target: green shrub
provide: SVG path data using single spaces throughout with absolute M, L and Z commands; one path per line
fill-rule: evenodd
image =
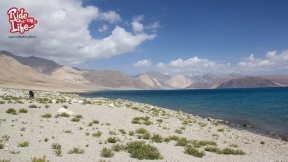
M 238 145 L 236 144 L 230 144 L 229 147 L 239 148 L 238 147 Z
M 49 105 L 45 105 L 45 108 L 49 109 L 47 108 L 51 107 Z
M 35 158 L 37 157 L 31 158 L 31 160 L 33 162 L 49 162 L 49 160 L 46 160 L 46 156 L 41 157 L 43 158 Z
M 54 117 L 56 118 L 61 117 L 70 117 L 70 115 L 64 112 L 60 114 L 58 114 Z
M 125 146 L 117 144 L 114 144 L 112 147 L 113 151 L 119 152 L 120 151 L 125 149 Z
M 205 151 L 214 152 L 218 154 L 222 154 L 222 150 L 216 147 L 207 146 L 209 147 L 205 147 L 204 151 L 205 149 Z
M 181 137 L 183 138 L 178 139 L 175 145 L 176 146 L 187 146 L 189 143 L 189 139 L 188 141 L 185 137 Z
M 85 153 L 85 150 L 81 149 L 78 147 L 74 147 L 74 148 L 68 151 L 67 153 L 70 154 L 81 154 Z
M 45 114 L 40 117 L 47 118 L 51 118 L 53 116 L 50 114 Z
M 206 152 L 200 151 L 192 146 L 191 145 L 187 145 L 185 148 L 185 149 L 184 153 L 197 157 L 202 157 L 206 154 L 204 153 Z
M 109 137 L 107 140 L 107 142 L 112 143 L 116 143 L 119 139 L 115 137 Z
M 92 136 L 95 137 L 99 138 L 102 134 L 102 132 L 98 131 L 97 133 L 93 133 Z
M 27 113 L 28 111 L 28 110 L 24 108 L 20 108 L 19 111 L 21 113 Z
M 158 134 L 153 134 L 152 138 L 151 136 L 151 141 L 155 142 L 160 143 L 163 141 L 163 137 Z
M 119 129 L 119 130 L 122 134 L 126 134 L 126 131 L 123 129 Z
M 5 104 L 5 102 L 4 101 L 0 101 L 0 104 Z
M 61 106 L 66 109 L 69 107 L 66 105 Z
M 223 150 L 222 148 L 222 153 L 226 155 L 232 154 L 233 155 L 244 155 L 247 154 L 243 151 L 241 150 L 235 150 L 228 148 L 224 148 Z
M 29 146 L 29 142 L 27 141 L 25 141 L 21 143 L 18 143 L 18 147 L 28 147 Z
M 127 143 L 126 147 L 126 151 L 127 149 L 128 153 L 130 153 L 133 158 L 137 158 L 141 160 L 145 159 L 150 160 L 155 160 L 164 158 L 162 156 L 156 147 L 155 147 L 151 145 L 147 144 L 146 145 L 144 141 L 134 141 L 136 142 L 131 142 Z
M 111 150 L 113 149 L 109 149 L 105 147 L 101 150 L 101 157 L 108 157 L 106 158 L 111 157 L 112 157 L 116 154 Z
M 136 133 L 143 134 L 148 131 L 144 128 L 140 128 L 136 130 Z
M 37 105 L 30 105 L 29 108 L 37 108 Z
M 220 132 L 224 132 L 224 129 L 223 128 L 219 128 L 218 131 Z
M 74 117 L 70 120 L 74 122 L 79 122 L 80 120 L 80 118 L 79 118 Z
M 52 149 L 60 149 L 61 151 L 61 145 L 57 143 L 53 143 L 51 146 Z
M 0 143 L 0 149 L 3 149 L 4 148 L 4 144 Z
M 210 145 L 217 146 L 217 143 L 213 141 L 204 141 L 206 140 L 201 141 L 193 140 L 192 143 L 194 147 L 198 148 L 204 146 Z
M 75 116 L 75 118 L 79 118 L 79 119 L 83 118 L 83 116 L 79 114 Z
M 93 120 L 92 123 L 95 124 L 99 124 L 99 120 Z
M 17 114 L 17 111 L 13 108 L 8 108 L 10 109 L 6 110 L 6 113 L 11 114 Z
M 134 135 L 134 131 L 129 131 L 129 135 L 132 136 Z
M 143 135 L 143 139 L 146 139 L 147 140 L 151 138 L 151 136 L 149 132 L 145 132 Z
M 148 125 L 150 125 L 154 123 L 152 122 L 148 120 L 149 121 L 144 121 L 143 124 Z
M 181 131 L 183 130 L 178 129 L 177 129 L 173 132 L 180 134 L 184 133 Z

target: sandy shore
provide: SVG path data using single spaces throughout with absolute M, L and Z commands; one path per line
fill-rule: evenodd
M 148 161 L 149 158 L 156 158 L 152 161 L 170 161 L 172 162 L 195 161 L 288 161 L 288 143 L 284 141 L 263 136 L 243 130 L 238 130 L 191 115 L 179 111 L 175 111 L 142 103 L 137 103 L 125 100 L 110 100 L 102 98 L 86 99 L 74 94 L 61 94 L 57 92 L 39 91 L 35 91 L 35 99 L 28 99 L 28 90 L 22 90 L 0 89 L 0 149 L 0 160 L 23 161 L 31 161 L 32 157 L 40 158 L 44 156 L 51 162 L 58 161 L 65 161 L 69 162 L 74 161 L 118 161 L 140 161 L 139 159 L 144 158 L 142 161 Z M 62 107 L 71 116 L 65 117 L 56 112 Z M 135 141 L 144 141 L 145 144 L 137 143 L 142 145 L 142 152 L 135 147 Z M 25 142 L 30 144 L 26 147 L 21 147 L 21 144 L 25 146 Z M 35 104 L 37 108 L 28 108 Z M 76 149 L 73 151 L 73 147 L 78 148 L 78 155 Z M 243 155 L 233 155 L 235 154 L 245 154 Z M 152 154 L 149 150 L 153 150 Z

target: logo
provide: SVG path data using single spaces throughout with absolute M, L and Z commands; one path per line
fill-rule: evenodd
M 9 20 L 11 26 L 10 31 L 12 33 L 16 33 L 18 32 L 22 34 L 27 31 L 34 28 L 37 23 L 37 19 L 36 21 L 33 17 L 29 17 L 28 13 L 27 12 L 26 13 L 24 8 L 21 8 L 20 11 L 15 7 L 11 7 L 7 12 Z

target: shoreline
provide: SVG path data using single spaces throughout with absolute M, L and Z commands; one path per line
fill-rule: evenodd
M 133 102 L 126 100 L 111 100 L 103 98 L 84 98 L 79 95 L 47 91 L 35 91 L 35 99 L 27 99 L 28 91 L 24 90 L 14 90 L 8 89 L 4 91 L 0 87 L 0 96 L 13 96 L 8 100 L 0 97 L 0 101 L 6 102 L 1 105 L 1 110 L 0 124 L 1 130 L 0 135 L 4 148 L 0 150 L 0 158 L 15 161 L 28 161 L 35 157 L 41 157 L 46 156 L 47 160 L 56 161 L 141 161 L 131 155 L 128 150 L 116 151 L 111 150 L 115 155 L 109 158 L 105 157 L 101 154 L 104 148 L 112 149 L 116 144 L 121 145 L 126 145 L 127 150 L 129 142 L 142 141 L 156 148 L 162 156 L 152 161 L 245 161 L 288 161 L 288 153 L 284 150 L 288 150 L 288 142 L 277 139 L 273 139 L 257 134 L 252 133 L 246 130 L 239 130 L 229 127 L 224 124 L 215 123 L 199 117 L 183 112 L 155 106 L 149 104 Z M 56 118 L 57 112 L 64 105 L 68 106 L 66 110 L 74 112 L 73 116 Z M 230 150 L 230 155 L 215 153 L 205 150 L 205 148 L 218 148 L 222 150 L 226 149 Z M 51 147 L 54 143 L 62 145 L 61 156 L 57 156 Z M 193 155 L 189 155 L 186 151 L 191 148 L 204 153 L 203 157 L 197 157 Z M 77 146 L 85 151 L 81 154 L 72 155 L 68 153 L 70 149 Z M 144 134 L 137 133 L 139 128 L 147 130 L 152 137 L 144 137 Z M 30 145 L 26 148 L 22 148 L 17 144 L 25 140 L 29 141 Z M 214 145 L 198 146 L 197 141 L 209 142 Z M 10 107 L 17 111 L 15 115 L 5 113 Z M 233 155 L 235 150 L 244 151 L 245 155 Z M 164 139 L 157 142 L 153 139 L 154 135 L 158 135 Z M 70 121 L 81 114 L 80 122 L 76 122 Z M 17 112 L 22 108 L 27 109 L 28 113 L 23 113 Z M 110 143 L 109 138 L 116 138 L 115 143 Z M 3 136 L 9 136 L 9 141 L 4 141 Z M 44 118 L 45 113 L 53 115 L 48 118 Z M 94 137 L 93 134 L 97 135 L 97 131 L 101 133 L 99 137 Z M 37 105 L 37 108 L 28 108 L 32 105 Z M 172 140 L 172 136 L 180 138 Z M 187 139 L 186 143 L 179 144 Z M 96 122 L 90 126 L 91 121 Z M 129 133 L 133 131 L 133 135 Z

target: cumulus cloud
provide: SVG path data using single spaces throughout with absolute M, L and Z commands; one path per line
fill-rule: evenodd
M 193 71 L 202 72 L 211 72 L 215 71 L 220 72 L 218 71 L 225 72 L 230 72 L 231 70 L 231 68 L 230 63 L 226 64 L 220 64 L 214 61 L 211 61 L 207 59 L 199 59 L 198 57 L 194 57 L 187 60 L 184 60 L 180 59 L 174 60 L 167 64 L 165 64 L 161 62 L 157 64 L 157 66 L 159 69 L 172 71 L 177 72 L 189 72 Z
M 144 32 L 142 31 L 146 29 L 147 30 L 149 30 L 155 32 L 156 32 L 159 27 L 160 29 L 160 25 L 159 21 L 148 24 L 150 25 L 145 26 L 141 23 L 139 22 L 142 21 L 144 18 L 144 16 L 142 15 L 138 16 L 134 16 L 132 23 L 132 27 L 134 31 L 134 33 Z
M 150 67 L 152 64 L 150 60 L 142 60 L 138 61 L 138 62 L 133 64 L 133 67 L 139 68 L 140 67 Z
M 270 71 L 282 69 L 288 69 L 288 50 L 287 50 L 277 54 L 277 51 L 273 51 L 267 52 L 264 58 L 255 58 L 253 54 L 246 58 L 244 58 L 244 61 L 238 63 L 237 66 L 240 71 Z
M 114 11 L 103 11 L 94 6 L 82 6 L 82 0 L 52 0 L 46 1 L 42 0 L 38 0 L 32 3 L 28 0 L 15 0 L 11 1 L 0 1 L 0 20 L 2 23 L 0 33 L 0 45 L 1 49 L 9 51 L 16 54 L 28 54 L 51 59 L 62 64 L 78 64 L 87 60 L 93 60 L 103 58 L 108 58 L 134 50 L 139 45 L 145 41 L 154 39 L 157 36 L 154 34 L 150 34 L 146 32 L 132 33 L 122 27 L 115 25 L 112 30 L 111 34 L 105 38 L 98 39 L 91 36 L 89 29 L 89 25 L 94 21 L 103 21 L 111 24 L 116 23 L 122 20 L 119 14 Z M 8 20 L 7 10 L 13 7 L 24 8 L 27 13 L 28 11 L 29 17 L 35 18 L 38 22 L 34 28 L 23 35 L 35 35 L 37 38 L 32 39 L 8 38 L 8 36 L 21 34 L 13 34 L 9 32 L 10 26 Z M 140 22 L 143 16 L 134 17 L 133 22 Z M 100 31 L 105 31 L 107 26 L 103 26 Z M 142 27 L 138 27 L 138 31 Z

